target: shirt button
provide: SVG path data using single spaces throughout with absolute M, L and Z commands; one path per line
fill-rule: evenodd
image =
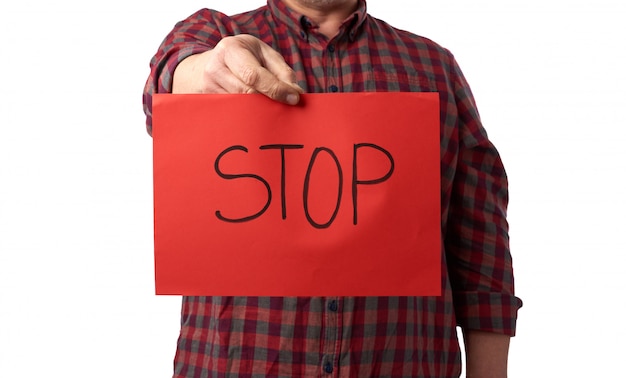
M 329 52 L 333 53 L 335 50 L 335 46 L 331 44 L 330 46 L 329 44 L 327 48 Z
M 338 310 L 338 308 L 337 301 L 334 300 L 330 302 L 328 307 L 329 309 L 330 310 L 334 312 Z
M 330 91 L 332 92 L 336 92 L 338 91 L 338 87 L 335 85 L 331 85 L 329 88 Z
M 306 33 L 303 31 L 301 31 L 300 34 L 301 38 L 305 39 L 304 38 L 306 37 Z
M 331 374 L 333 371 L 333 367 L 331 363 L 329 362 L 327 362 L 324 367 L 324 371 L 329 374 Z

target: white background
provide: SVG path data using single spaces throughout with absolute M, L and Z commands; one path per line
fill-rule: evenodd
M 170 377 L 178 330 L 180 297 L 157 297 L 153 294 L 151 140 L 144 130 L 141 96 L 151 56 L 174 23 L 202 7 L 216 8 L 230 14 L 264 5 L 264 1 L 129 1 L 87 2 L 37 0 L 4 2 L 0 6 L 0 278 L 0 377 Z M 453 51 L 472 87 L 487 131 L 500 151 L 510 177 L 510 225 L 518 295 L 526 302 L 519 314 L 518 335 L 511 344 L 509 377 L 623 377 L 626 301 L 624 275 L 626 192 L 623 176 L 626 171 L 625 144 L 626 67 L 625 12 L 622 0 L 438 1 L 369 0 L 370 14 L 434 40 Z

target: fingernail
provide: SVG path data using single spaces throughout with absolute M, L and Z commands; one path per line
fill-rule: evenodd
M 287 103 L 291 105 L 295 105 L 298 104 L 299 100 L 299 96 L 294 94 L 289 94 L 286 99 Z

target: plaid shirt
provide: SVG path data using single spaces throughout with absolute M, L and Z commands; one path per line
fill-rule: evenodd
M 455 327 L 514 335 L 520 301 L 514 294 L 512 265 L 509 250 L 506 210 L 508 199 L 507 178 L 499 156 L 483 129 L 470 89 L 450 52 L 427 39 L 396 29 L 366 14 L 366 2 L 361 0 L 357 10 L 345 20 L 338 35 L 330 40 L 319 33 L 312 21 L 288 8 L 279 0 L 269 0 L 266 7 L 230 17 L 212 10 L 201 10 L 175 26 L 151 61 L 151 73 L 145 86 L 144 101 L 148 131 L 151 132 L 151 94 L 171 92 L 174 68 L 185 57 L 211 49 L 225 36 L 245 33 L 255 35 L 278 51 L 296 71 L 298 84 L 308 92 L 415 91 L 435 91 L 440 93 L 441 147 L 442 297 L 183 297 L 181 329 L 175 360 L 175 377 L 214 377 L 231 376 L 256 377 L 459 377 L 461 357 Z

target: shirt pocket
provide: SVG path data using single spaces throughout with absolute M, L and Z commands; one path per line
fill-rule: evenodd
M 370 79 L 367 81 L 369 85 L 368 91 L 387 92 L 436 92 L 437 88 L 434 74 L 426 71 L 420 73 L 412 67 L 392 67 L 380 65 L 373 65 L 370 71 Z

